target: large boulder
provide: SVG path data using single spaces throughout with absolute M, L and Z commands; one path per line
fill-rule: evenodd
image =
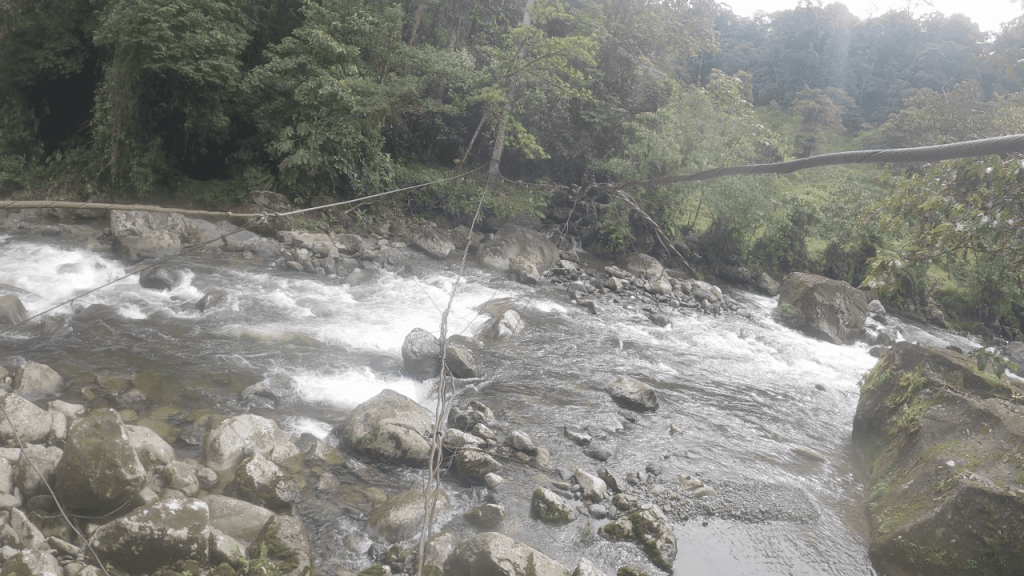
M 10 394 L 0 390 L 0 403 L 6 413 L 6 417 L 0 420 L 0 442 L 5 446 L 17 446 L 18 436 L 22 442 L 37 443 L 46 439 L 50 432 L 52 421 L 51 413 L 43 410 L 27 400 L 16 394 Z
M 479 450 L 465 448 L 458 451 L 455 457 L 456 476 L 461 483 L 468 486 L 479 485 L 486 485 L 485 477 L 489 474 L 500 470 L 502 465 L 487 453 Z
M 662 510 L 656 504 L 643 504 L 622 515 L 615 520 L 601 527 L 600 532 L 608 538 L 617 541 L 632 541 L 639 545 L 655 565 L 670 572 L 677 553 L 676 539 L 670 523 Z
M 559 251 L 552 241 L 535 231 L 510 223 L 502 226 L 480 252 L 479 261 L 483 266 L 494 270 L 503 271 L 509 270 L 512 260 L 519 257 L 532 264 L 539 272 L 543 272 L 552 266 L 558 257 Z
M 495 532 L 485 532 L 461 542 L 446 560 L 443 573 L 447 576 L 569 576 L 570 572 L 567 568 L 529 545 L 517 541 L 503 534 Z
M 655 389 L 647 384 L 629 376 L 620 375 L 613 378 L 606 388 L 610 396 L 620 405 L 631 410 L 642 412 L 656 411 L 660 405 Z
M 524 324 L 520 315 L 514 310 L 508 309 L 486 321 L 480 328 L 476 334 L 476 338 L 482 342 L 493 345 L 506 342 L 523 330 Z
M 439 259 L 445 259 L 455 248 L 447 233 L 443 232 L 433 223 L 428 223 L 413 229 L 411 236 L 412 244 L 430 256 Z
M 57 559 L 51 554 L 45 551 L 24 549 L 18 552 L 3 562 L 1 576 L 53 576 L 63 574 L 63 570 Z
M 92 535 L 90 543 L 99 554 L 102 560 L 130 573 L 147 572 L 183 560 L 192 560 L 204 565 L 208 561 L 210 531 L 208 506 L 202 500 L 173 498 L 159 501 L 100 527 Z
M 374 460 L 397 463 L 415 467 L 426 467 L 429 461 L 431 435 L 434 425 L 434 416 L 425 408 L 400 393 L 387 389 L 355 408 L 341 425 L 332 432 L 341 439 L 345 446 Z
M 17 371 L 13 389 L 20 395 L 31 400 L 38 399 L 51 394 L 56 394 L 62 390 L 64 383 L 63 379 L 58 373 L 48 366 L 34 362 L 29 361 Z
M 16 295 L 0 295 L 0 325 L 18 324 L 27 320 L 29 316 L 21 300 Z
M 544 487 L 536 487 L 533 493 L 531 505 L 531 514 L 536 518 L 546 523 L 558 525 L 570 523 L 576 519 L 576 515 L 571 504 L 554 492 Z
M 428 331 L 420 328 L 415 328 L 406 336 L 401 349 L 402 353 L 404 370 L 408 376 L 417 380 L 424 380 L 438 376 L 440 372 L 440 359 L 441 353 L 440 340 Z
M 868 302 L 864 293 L 845 282 L 805 273 L 791 273 L 785 278 L 780 291 L 780 298 L 776 314 L 781 321 L 812 336 L 837 344 L 852 344 L 864 332 L 864 325 L 868 312 Z
M 870 473 L 868 510 L 870 518 L 869 555 L 880 573 L 910 576 L 949 576 L 963 574 L 1017 574 L 1024 563 L 1024 460 L 1020 448 L 1024 443 L 1024 418 L 1015 402 L 1024 392 L 1021 386 L 978 369 L 976 361 L 952 351 L 899 342 L 886 351 L 864 382 L 853 424 L 853 441 Z
M 182 247 L 182 237 L 185 233 L 186 220 L 181 214 L 138 211 L 110 210 L 110 227 L 116 248 L 126 260 L 133 262 L 148 258 L 160 259 L 179 254 Z
M 375 511 L 368 521 L 368 527 L 371 534 L 382 537 L 389 542 L 396 543 L 413 537 L 420 534 L 424 518 L 425 505 L 423 489 L 416 489 L 400 493 L 390 498 Z M 449 496 L 442 489 L 437 500 L 435 511 L 439 514 L 446 512 L 450 504 Z
M 64 453 L 56 468 L 56 493 L 62 504 L 74 510 L 86 510 L 96 512 L 107 512 L 118 508 L 134 498 L 146 483 L 146 472 L 135 450 L 129 442 L 127 432 L 119 414 L 111 409 L 97 410 L 74 422 L 68 432 Z
M 665 267 L 659 260 L 647 254 L 637 253 L 633 253 L 626 256 L 625 266 L 627 271 L 639 278 L 650 280 L 660 279 L 665 276 Z
M 204 444 L 203 463 L 217 473 L 236 467 L 245 457 L 246 448 L 269 454 L 280 444 L 290 443 L 292 440 L 289 434 L 280 429 L 276 422 L 267 418 L 249 414 L 244 414 L 226 419 L 209 433 Z
M 149 470 L 157 466 L 163 466 L 174 460 L 175 455 L 173 447 L 160 437 L 156 432 L 145 426 L 125 425 L 128 441 L 135 450 L 145 468 Z

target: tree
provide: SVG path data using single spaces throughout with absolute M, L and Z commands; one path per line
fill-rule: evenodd
M 205 175 L 210 157 L 222 157 L 215 152 L 230 136 L 229 102 L 236 96 L 242 76 L 240 55 L 249 37 L 240 18 L 241 0 L 98 0 L 99 23 L 93 41 L 104 53 L 102 80 L 97 90 L 92 122 L 94 145 L 100 159 L 99 174 L 117 188 L 130 189 L 139 194 L 151 191 L 156 183 L 177 171 Z
M 800 128 L 796 140 L 797 156 L 802 157 L 807 157 L 819 150 L 830 133 L 839 133 L 844 130 L 842 122 L 843 109 L 838 105 L 821 89 L 806 88 L 796 93 L 793 105 L 793 115 L 800 120 Z

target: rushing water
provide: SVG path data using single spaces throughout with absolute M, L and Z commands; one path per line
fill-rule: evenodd
M 668 329 L 651 325 L 635 300 L 603 301 L 599 316 L 569 302 L 564 289 L 552 284 L 530 289 L 483 271 L 471 271 L 461 284 L 450 318 L 450 333 L 470 335 L 488 316 L 477 309 L 491 298 L 510 298 L 527 328 L 508 345 L 477 353 L 488 370 L 484 378 L 459 384 L 463 400 L 480 399 L 511 428 L 522 430 L 551 452 L 554 465 L 565 469 L 607 467 L 621 477 L 655 462 L 669 483 L 682 471 L 721 487 L 757 487 L 766 507 L 791 505 L 795 493 L 806 517 L 752 522 L 713 514 L 676 521 L 678 574 L 727 575 L 873 575 L 867 556 L 863 485 L 852 462 L 850 431 L 861 376 L 875 363 L 864 345 L 837 346 L 810 339 L 777 324 L 770 317 L 775 300 L 740 292 L 730 295 L 752 311 L 751 317 L 676 312 Z M 419 278 L 403 278 L 383 270 L 370 282 L 352 288 L 332 280 L 274 270 L 250 261 L 203 257 L 175 261 L 181 281 L 169 293 L 146 290 L 132 277 L 90 295 L 82 292 L 123 275 L 126 265 L 106 255 L 0 235 L 0 292 L 15 290 L 32 315 L 78 295 L 75 303 L 50 313 L 69 324 L 50 336 L 38 336 L 38 328 L 20 329 L 0 336 L 0 363 L 11 364 L 16 356 L 51 365 L 69 381 L 67 398 L 77 401 L 100 373 L 130 377 L 146 372 L 160 384 L 145 389 L 153 403 L 230 413 L 248 410 L 274 417 L 292 430 L 325 435 L 353 406 L 389 387 L 433 408 L 428 386 L 400 375 L 402 339 L 417 326 L 438 333 L 441 313 L 457 277 L 454 264 L 421 262 Z M 610 574 L 624 562 L 657 572 L 634 546 L 591 538 L 584 519 L 559 529 L 543 526 L 528 517 L 529 492 L 546 477 L 538 470 L 505 465 L 506 484 L 497 490 L 511 515 L 502 531 L 534 545 L 572 568 L 584 554 Z M 356 571 L 368 564 L 362 513 L 346 513 L 311 494 L 296 510 L 309 522 L 324 574 L 343 567 Z M 632 424 L 625 422 L 602 388 L 619 373 L 639 378 L 657 387 L 662 408 Z M 238 394 L 244 386 L 269 378 L 292 383 L 296 396 L 275 407 L 243 402 Z M 562 435 L 565 425 L 583 428 L 616 454 L 604 465 L 589 459 Z M 353 463 L 353 478 L 391 490 L 416 486 L 423 473 L 396 470 L 375 475 Z M 478 491 L 449 486 L 455 512 L 461 512 L 481 496 Z M 202 314 L 193 304 L 213 288 L 227 293 L 223 302 Z M 71 312 L 100 303 L 113 307 L 82 320 Z M 469 533 L 457 513 L 441 518 L 447 529 Z M 793 452 L 796 446 L 820 452 L 825 462 L 811 461 Z

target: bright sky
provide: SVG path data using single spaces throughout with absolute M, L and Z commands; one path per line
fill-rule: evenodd
M 978 24 L 982 31 L 998 32 L 1002 23 L 1013 19 L 1023 14 L 1022 4 L 1023 0 L 838 0 L 846 5 L 849 11 L 863 20 L 871 16 L 876 16 L 893 9 L 904 10 L 909 5 L 914 8 L 913 15 L 918 16 L 937 11 L 947 15 L 962 13 Z M 735 14 L 743 16 L 751 16 L 757 11 L 763 11 L 767 13 L 795 8 L 799 0 L 718 0 L 722 3 L 730 5 Z M 822 5 L 827 5 L 836 0 L 822 0 Z

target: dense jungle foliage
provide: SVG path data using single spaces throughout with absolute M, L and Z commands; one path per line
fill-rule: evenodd
M 253 188 L 273 188 L 303 205 L 317 198 L 354 198 L 400 185 L 464 174 L 463 178 L 413 193 L 396 202 L 420 215 L 444 214 L 455 221 L 467 221 L 483 188 L 489 214 L 536 213 L 604 250 L 655 249 L 646 222 L 617 197 L 562 197 L 549 186 L 652 178 L 734 164 L 773 162 L 843 149 L 916 146 L 1021 132 L 1024 127 L 1024 17 L 989 36 L 964 16 L 893 11 L 861 21 L 842 4 L 802 0 L 795 9 L 745 19 L 708 0 L 8 0 L 0 3 L 0 197 L 138 198 L 157 193 L 212 206 L 236 205 Z M 732 178 L 637 190 L 636 201 L 709 274 L 740 264 L 781 274 L 799 268 L 864 285 L 889 304 L 938 319 L 985 326 L 1006 337 L 1020 337 L 1024 312 L 1024 163 L 1009 155 L 920 166 L 829 168 L 776 177 Z

